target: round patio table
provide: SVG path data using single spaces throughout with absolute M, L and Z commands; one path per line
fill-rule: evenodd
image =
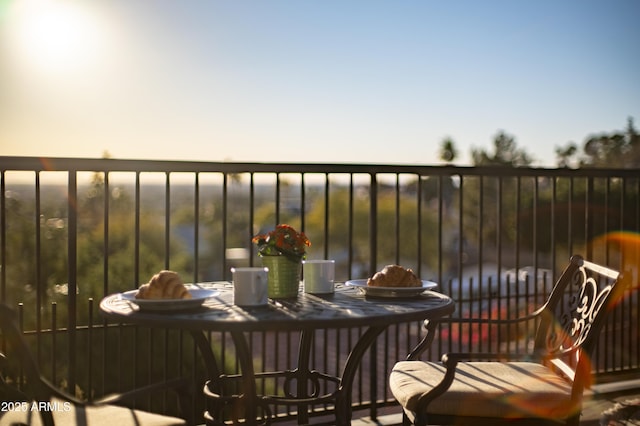
M 100 308 L 103 317 L 117 322 L 190 331 L 203 357 L 209 379 L 204 387 L 204 392 L 210 403 L 204 418 L 209 425 L 223 425 L 222 413 L 225 406 L 241 403 L 246 424 L 269 424 L 271 413 L 268 406 L 281 404 L 297 406 L 298 424 L 308 424 L 308 405 L 313 404 L 334 403 L 337 425 L 349 425 L 351 418 L 351 390 L 356 372 L 365 353 L 381 332 L 392 324 L 433 319 L 451 314 L 455 308 L 451 298 L 436 292 L 428 291 L 416 296 L 404 298 L 371 298 L 354 288 L 337 283 L 335 294 L 317 295 L 300 292 L 297 298 L 272 300 L 265 306 L 247 308 L 233 305 L 233 285 L 226 282 L 198 284 L 203 288 L 220 291 L 217 295 L 205 300 L 201 307 L 183 312 L 160 312 L 141 310 L 136 305 L 116 294 L 108 296 L 101 301 Z M 297 365 L 286 371 L 255 372 L 247 332 L 296 331 L 300 332 Z M 353 346 L 340 374 L 336 376 L 310 369 L 311 348 L 315 329 L 362 327 L 364 331 Z M 206 335 L 210 331 L 231 333 L 242 374 L 226 375 L 220 371 Z M 284 377 L 285 393 L 277 395 L 258 395 L 256 379 L 261 377 Z M 242 392 L 225 395 L 225 383 L 230 380 L 240 381 Z M 325 393 L 321 392 L 320 382 L 332 382 L 335 386 Z M 258 406 L 263 410 L 258 417 Z

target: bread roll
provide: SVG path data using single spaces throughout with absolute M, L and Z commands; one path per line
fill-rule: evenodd
M 193 298 L 184 285 L 181 279 L 177 273 L 172 271 L 164 270 L 153 276 L 149 282 L 140 286 L 135 296 L 138 299 L 188 299 Z
M 386 265 L 381 271 L 376 273 L 373 277 L 368 279 L 367 285 L 378 287 L 418 287 L 422 285 L 421 281 L 414 273 L 411 269 L 406 269 L 398 265 Z

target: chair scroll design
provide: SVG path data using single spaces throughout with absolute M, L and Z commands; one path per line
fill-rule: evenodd
M 560 325 L 574 338 L 573 345 L 578 346 L 582 344 L 589 334 L 589 332 L 601 308 L 612 289 L 612 285 L 608 285 L 598 292 L 598 285 L 593 277 L 588 277 L 584 265 L 575 270 L 573 284 L 580 287 L 577 295 L 571 298 L 568 311 L 560 316 Z
M 404 409 L 404 424 L 412 422 L 417 425 L 436 424 L 498 424 L 505 420 L 511 421 L 518 420 L 518 424 L 555 424 L 578 425 L 582 404 L 583 392 L 591 383 L 592 366 L 590 358 L 607 317 L 627 291 L 628 283 L 618 271 L 584 260 L 580 255 L 574 255 L 559 278 L 545 303 L 531 314 L 512 319 L 458 318 L 446 318 L 425 322 L 427 333 L 405 360 L 395 364 L 390 376 L 391 391 Z M 431 344 L 442 324 L 480 325 L 512 327 L 523 324 L 535 324 L 532 349 L 517 352 L 447 353 L 443 355 L 440 363 L 421 361 L 420 356 Z
M 545 318 L 549 321 L 543 322 L 537 333 L 540 338 L 546 338 L 545 345 L 537 347 L 538 352 L 544 354 L 544 358 L 551 361 L 555 366 L 560 368 L 571 380 L 575 379 L 575 371 L 580 361 L 581 354 L 590 354 L 595 346 L 599 331 L 603 324 L 608 311 L 605 305 L 612 295 L 614 285 L 621 276 L 618 272 L 585 260 L 579 256 L 574 256 L 553 290 L 546 305 L 541 308 L 543 312 L 547 310 Z M 583 357 L 583 368 L 590 368 L 586 363 L 589 357 Z

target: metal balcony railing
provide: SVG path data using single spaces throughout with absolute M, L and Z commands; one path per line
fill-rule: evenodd
M 510 317 L 541 303 L 573 252 L 628 273 L 638 282 L 640 215 L 640 177 L 637 170 L 442 167 L 359 164 L 281 164 L 147 161 L 100 159 L 0 157 L 0 300 L 19 307 L 23 327 L 46 376 L 55 383 L 90 400 L 110 392 L 140 386 L 153 378 L 189 375 L 204 381 L 198 354 L 188 336 L 173 330 L 155 330 L 105 323 L 96 311 L 99 300 L 105 295 L 135 288 L 159 269 L 177 269 L 187 281 L 230 280 L 230 266 L 259 263 L 250 237 L 280 222 L 305 231 L 312 241 L 309 257 L 336 259 L 337 280 L 369 277 L 386 264 L 395 263 L 413 268 L 421 277 L 439 282 L 441 290 L 456 299 L 458 316 Z M 365 358 L 353 392 L 354 413 L 363 412 L 375 417 L 381 406 L 394 404 L 385 380 L 394 362 L 404 358 L 422 335 L 421 323 L 389 328 Z M 625 300 L 606 327 L 592 364 L 599 378 L 637 372 L 640 358 L 638 296 L 635 292 Z M 530 343 L 531 330 L 447 329 L 425 357 L 438 358 L 442 352 L 464 348 L 495 350 L 508 346 L 525 349 Z M 276 333 L 251 336 L 258 369 L 279 370 L 293 363 L 298 339 L 294 333 Z M 330 329 L 316 334 L 313 363 L 324 371 L 339 371 L 359 329 Z M 229 336 L 212 334 L 209 339 L 225 368 L 234 373 L 238 369 Z M 153 400 L 145 408 L 171 413 L 173 402 Z M 315 415 L 330 412 L 333 407 L 313 407 Z

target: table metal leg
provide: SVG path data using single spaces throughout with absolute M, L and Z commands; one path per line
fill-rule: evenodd
M 208 389 L 204 389 L 205 394 L 210 393 L 222 395 L 222 389 L 218 380 L 213 379 L 220 377 L 221 373 L 212 350 L 211 345 L 204 332 L 200 331 L 192 331 L 191 335 L 202 357 L 205 368 L 207 372 L 208 381 L 204 386 Z M 214 425 L 220 420 L 220 425 L 222 417 L 224 404 L 216 401 L 207 399 L 206 403 L 207 409 L 205 413 L 205 418 L 210 418 Z
M 257 395 L 256 374 L 253 364 L 253 359 L 247 339 L 243 332 L 230 332 L 234 343 L 236 354 L 242 373 L 240 378 L 242 389 L 241 396 L 232 398 L 241 405 L 245 425 L 270 424 L 270 410 L 264 407 L 264 401 Z M 352 388 L 356 373 L 366 352 L 386 326 L 371 326 L 360 337 L 351 351 L 346 361 L 340 378 L 335 378 L 338 382 L 335 395 L 336 426 L 350 426 L 352 412 L 351 407 Z M 296 381 L 296 392 L 287 403 L 297 406 L 298 416 L 298 424 L 308 424 L 309 420 L 308 405 L 317 395 L 309 395 L 309 385 L 317 386 L 313 381 L 313 375 L 310 369 L 311 353 L 314 334 L 314 330 L 303 330 L 301 334 L 298 355 L 298 365 L 296 369 L 276 374 L 291 374 Z M 212 404 L 215 408 L 213 415 L 214 424 L 222 424 L 217 422 L 221 417 L 224 404 L 223 390 L 219 380 L 223 374 L 219 369 L 209 343 L 203 333 L 193 332 L 194 339 L 203 357 L 207 371 L 211 379 L 207 385 L 210 392 L 218 395 L 221 402 Z M 262 420 L 258 421 L 258 407 L 263 407 Z
M 314 333 L 314 330 L 303 330 L 301 333 L 300 343 L 298 355 L 297 378 L 297 398 L 307 398 L 310 375 L 310 355 Z M 308 405 L 302 403 L 298 405 L 298 424 L 307 424 L 309 420 L 308 411 Z
M 203 359 L 204 364 L 209 378 L 218 377 L 221 373 L 220 369 L 219 369 L 209 341 L 206 337 L 204 332 L 200 331 L 192 331 L 191 334 L 194 341 Z
M 246 424 L 256 424 L 259 401 L 257 395 L 256 381 L 252 355 L 249 348 L 247 341 L 243 332 L 231 332 L 242 374 L 243 406 Z
M 202 356 L 209 379 L 205 387 L 205 396 L 208 396 L 207 404 L 208 410 L 205 414 L 208 424 L 219 425 L 224 425 L 223 412 L 224 408 L 227 404 L 232 407 L 234 420 L 238 423 L 238 418 L 242 417 L 246 420 L 241 424 L 248 425 L 269 424 L 270 413 L 266 408 L 263 414 L 264 420 L 259 422 L 257 418 L 260 403 L 257 393 L 252 355 L 243 332 L 231 332 L 232 337 L 241 371 L 241 383 L 242 393 L 238 396 L 225 396 L 222 381 L 225 374 L 219 369 L 209 341 L 204 333 L 193 331 L 192 336 Z
M 357 342 L 348 357 L 343 370 L 338 392 L 336 396 L 336 425 L 341 426 L 345 426 L 350 425 L 352 412 L 351 411 L 351 399 L 353 382 L 358 368 L 365 353 L 378 336 L 387 326 L 372 326 L 367 329 Z

